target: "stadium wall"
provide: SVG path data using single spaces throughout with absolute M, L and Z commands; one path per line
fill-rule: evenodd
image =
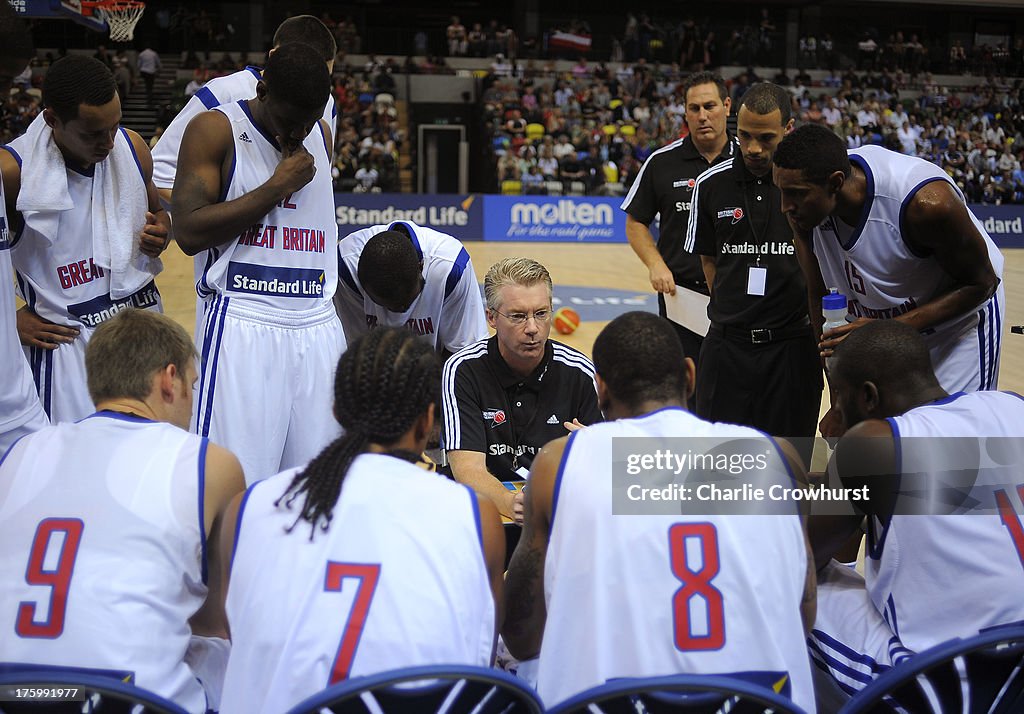
M 602 242 L 625 242 L 625 213 L 618 208 L 622 199 L 602 197 L 569 197 L 433 194 L 371 194 L 335 193 L 336 216 L 341 236 L 364 227 L 405 219 L 448 233 L 463 241 L 520 241 L 589 243 Z M 1000 206 L 972 204 L 971 209 L 982 222 L 1000 248 L 1024 248 L 1024 206 Z

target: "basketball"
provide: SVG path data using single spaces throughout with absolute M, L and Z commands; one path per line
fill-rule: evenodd
M 563 307 L 557 310 L 554 315 L 554 326 L 557 332 L 564 335 L 572 334 L 578 328 L 580 321 L 580 316 L 574 309 Z

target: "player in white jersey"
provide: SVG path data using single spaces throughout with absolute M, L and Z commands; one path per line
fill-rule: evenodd
M 225 538 L 223 556 L 231 565 L 226 607 L 232 639 L 221 714 L 277 714 L 333 683 L 400 667 L 435 664 L 488 666 L 492 660 L 496 624 L 502 620 L 504 537 L 495 507 L 469 489 L 414 465 L 432 429 L 440 391 L 440 362 L 430 345 L 403 328 L 382 327 L 358 338 L 339 360 L 335 381 L 334 414 L 346 432 L 304 468 L 283 472 L 251 487 L 230 504 L 225 523 L 233 537 Z
M 0 456 L 21 436 L 46 426 L 48 421 L 40 403 L 29 368 L 21 349 L 15 321 L 15 303 L 13 290 L 9 284 L 0 289 L 0 401 Z M 0 4 L 0 94 L 6 96 L 14 77 L 20 74 L 35 55 L 31 35 L 9 4 Z M 0 275 L 10 277 L 13 273 L 10 252 L 12 235 L 8 225 L 4 189 L 0 182 Z
M 861 328 L 838 345 L 828 363 L 830 380 L 845 431 L 830 467 L 848 488 L 867 488 L 870 497 L 845 514 L 811 516 L 811 535 L 819 572 L 818 617 L 809 642 L 816 665 L 834 676 L 842 690 L 852 694 L 900 659 L 955 637 L 967 637 L 989 628 L 1024 622 L 1024 528 L 1022 522 L 1024 491 L 1024 400 L 1016 393 L 991 391 L 948 394 L 936 377 L 924 339 L 911 327 L 896 321 L 882 321 Z M 866 579 L 830 559 L 836 548 L 858 530 L 867 515 Z
M 217 534 L 227 503 L 245 487 L 239 463 L 230 452 L 186 431 L 191 414 L 192 384 L 196 378 L 195 352 L 188 334 L 171 319 L 154 312 L 129 309 L 98 327 L 86 350 L 89 386 L 98 411 L 77 423 L 50 426 L 20 439 L 0 463 L 0 618 L 5 634 L 0 640 L 0 670 L 66 668 L 127 680 L 172 700 L 193 714 L 216 708 L 219 694 L 213 674 L 193 664 L 195 655 L 226 636 Z
M 804 635 L 814 617 L 814 578 L 801 517 L 794 501 L 778 503 L 768 515 L 754 496 L 743 510 L 713 515 L 715 505 L 689 510 L 683 501 L 655 501 L 648 511 L 634 500 L 643 486 L 663 487 L 693 482 L 694 472 L 687 470 L 667 484 L 656 477 L 613 474 L 613 447 L 650 449 L 652 441 L 676 450 L 711 449 L 728 458 L 761 455 L 763 467 L 744 471 L 736 480 L 768 490 L 797 488 L 803 474 L 794 449 L 751 428 L 703 421 L 684 409 L 693 385 L 694 367 L 669 324 L 651 313 L 631 312 L 614 319 L 595 340 L 594 357 L 601 408 L 609 422 L 593 425 L 548 444 L 534 461 L 529 481 L 524 532 L 510 564 L 507 579 L 509 609 L 501 634 L 511 653 L 521 659 L 540 653 L 538 692 L 550 707 L 586 689 L 617 678 L 682 674 L 728 674 L 776 689 L 810 712 L 815 707 Z M 619 453 L 615 461 L 631 461 L 630 456 Z
M 403 326 L 427 338 L 438 351 L 451 354 L 488 336 L 483 302 L 469 255 L 462 243 L 450 235 L 406 221 L 377 225 L 353 232 L 339 242 L 339 285 L 335 301 L 349 342 L 375 326 Z
M 1005 296 L 1001 283 L 1003 257 L 979 221 L 967 207 L 964 196 L 944 171 L 924 160 L 869 145 L 847 152 L 842 140 L 825 127 L 808 124 L 786 137 L 777 150 L 774 178 L 782 193 L 782 208 L 795 232 L 798 253 L 814 301 L 834 286 L 848 296 L 852 323 L 829 332 L 820 344 L 826 355 L 845 335 L 874 319 L 898 319 L 923 332 L 940 382 L 948 392 L 994 389 L 997 377 Z M 821 301 L 809 309 L 821 331 Z M 834 409 L 823 422 L 824 430 L 832 431 L 835 421 Z
M 11 255 L 20 294 L 28 305 L 17 314 L 20 339 L 27 348 L 35 385 L 44 408 L 53 422 L 79 420 L 94 411 L 85 381 L 84 348 L 94 328 L 115 313 L 129 307 L 161 309 L 159 292 L 151 279 L 126 296 L 114 298 L 109 266 L 98 265 L 94 247 L 93 192 L 105 189 L 97 184 L 97 165 L 104 164 L 104 174 L 115 174 L 117 163 L 126 179 L 143 182 L 143 190 L 135 194 L 147 205 L 134 207 L 146 217 L 138 237 L 141 252 L 156 258 L 167 246 L 170 223 L 151 181 L 152 162 L 147 144 L 137 133 L 120 128 L 121 108 L 113 77 L 103 63 L 93 58 L 72 55 L 55 62 L 48 71 L 43 84 L 44 111 L 27 133 L 0 151 L 0 160 L 12 246 Z M 59 207 L 21 211 L 18 206 L 39 196 L 21 196 L 23 182 L 35 171 L 54 172 L 53 184 L 67 186 Z M 51 166 L 50 146 L 60 151 L 60 163 Z
M 198 114 L 217 107 L 252 98 L 256 95 L 256 85 L 262 78 L 262 68 L 247 65 L 246 68 L 226 76 L 211 79 L 191 98 L 165 129 L 153 151 L 153 181 L 163 199 L 169 207 L 177 170 L 178 156 L 183 136 L 190 121 Z M 288 18 L 280 24 L 274 35 L 272 53 L 283 44 L 298 42 L 310 45 L 319 53 L 326 64 L 329 73 L 333 73 L 334 61 L 337 49 L 333 34 L 319 19 L 311 15 L 301 15 Z M 337 109 L 333 94 L 325 106 L 322 117 L 334 135 Z
M 271 55 L 255 97 L 195 116 L 186 132 L 179 157 L 182 171 L 174 193 L 175 232 L 180 248 L 196 258 L 198 277 L 196 287 L 204 312 L 194 332 L 203 358 L 194 425 L 198 432 L 238 453 L 250 483 L 308 461 L 337 436 L 337 427 L 321 417 L 330 411 L 332 373 L 344 346 L 344 335 L 331 300 L 337 284 L 337 237 L 330 166 L 331 133 L 320 117 L 330 89 L 329 75 L 318 53 L 306 44 L 294 43 L 281 46 Z

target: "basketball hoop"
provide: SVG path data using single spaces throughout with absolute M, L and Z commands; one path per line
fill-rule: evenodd
M 132 41 L 134 30 L 144 11 L 145 3 L 140 0 L 81 0 L 83 15 L 91 15 L 95 13 L 98 18 L 107 23 L 111 40 L 117 42 Z

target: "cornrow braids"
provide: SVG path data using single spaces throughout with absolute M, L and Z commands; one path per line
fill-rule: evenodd
M 302 471 L 297 474 L 275 505 L 289 509 L 299 496 L 304 495 L 302 508 L 289 532 L 303 519 L 311 524 L 311 540 L 318 526 L 325 532 L 329 527 L 344 479 L 353 461 L 372 444 L 389 445 L 401 438 L 431 405 L 438 403 L 440 395 L 440 365 L 435 352 L 429 343 L 403 328 L 381 327 L 360 336 L 340 358 L 335 378 L 334 405 L 335 416 L 346 432 L 328 446 Z M 405 454 L 394 452 L 401 459 Z

